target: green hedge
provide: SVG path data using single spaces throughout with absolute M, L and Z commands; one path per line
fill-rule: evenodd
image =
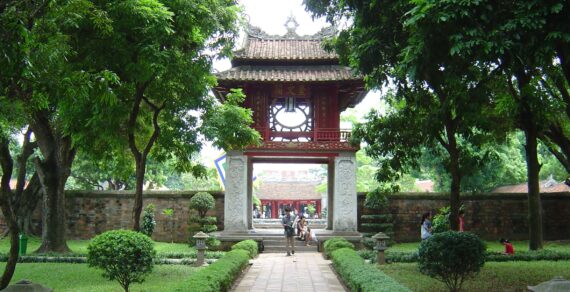
M 333 252 L 338 249 L 345 248 L 355 249 L 354 245 L 345 239 L 340 237 L 334 237 L 325 241 L 323 246 L 324 248 L 324 252 L 327 258 L 330 258 L 332 253 Z
M 340 276 L 351 291 L 374 292 L 387 292 L 410 291 L 410 290 L 382 272 L 373 265 L 366 264 L 356 251 L 348 248 L 342 248 L 332 252 L 332 259 L 333 265 L 336 271 Z
M 252 240 L 246 240 L 238 242 L 231 247 L 231 250 L 235 250 L 238 249 L 247 251 L 249 254 L 250 258 L 254 258 L 258 253 L 258 245 L 256 241 Z
M 200 269 L 191 275 L 189 281 L 182 282 L 180 287 L 177 288 L 176 291 L 209 292 L 228 291 L 230 289 L 233 282 L 240 274 L 243 269 L 247 266 L 250 258 L 247 250 L 236 249 L 226 253 L 225 255 L 214 263 L 206 267 Z
M 551 261 L 570 260 L 570 253 L 566 252 L 560 252 L 549 250 L 541 250 L 539 251 L 524 251 L 518 252 L 514 255 L 507 255 L 497 252 L 486 252 L 485 257 L 485 261 L 490 262 L 523 261 L 537 261 L 542 260 Z M 418 262 L 418 252 L 392 252 L 388 249 L 386 252 L 386 261 L 389 263 L 407 263 Z M 363 250 L 358 253 L 363 258 L 375 263 L 376 257 L 376 251 L 370 250 Z
M 383 232 L 392 232 L 393 230 L 393 223 L 362 223 L 361 226 L 361 231 L 364 232 L 374 232 L 380 230 Z
M 367 222 L 386 222 L 394 219 L 392 214 L 372 214 L 370 215 L 363 215 L 361 216 L 361 220 Z

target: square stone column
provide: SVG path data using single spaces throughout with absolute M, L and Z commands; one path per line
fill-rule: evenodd
M 224 210 L 224 233 L 248 233 L 248 208 L 247 204 L 248 200 L 247 196 L 248 190 L 248 157 L 237 151 L 228 151 L 226 159 L 228 164 L 228 168 L 226 172 Z
M 357 232 L 357 201 L 356 178 L 356 161 L 355 152 L 341 152 L 338 157 L 335 157 L 334 170 L 334 180 L 333 217 L 333 232 L 349 233 L 353 233 Z

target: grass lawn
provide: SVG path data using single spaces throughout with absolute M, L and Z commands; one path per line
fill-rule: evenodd
M 533 286 L 546 281 L 550 280 L 555 276 L 562 276 L 567 279 L 570 279 L 570 261 L 545 261 L 523 262 L 487 262 L 479 274 L 473 279 L 466 281 L 463 286 L 463 291 L 527 291 L 526 287 L 529 285 Z M 384 272 L 413 291 L 448 291 L 443 283 L 429 277 L 420 273 L 416 263 L 398 263 L 388 265 L 378 266 Z
M 399 243 L 392 246 L 386 251 L 387 253 L 394 252 L 417 252 L 420 242 L 413 242 L 411 243 Z M 570 252 L 570 242 L 545 242 L 544 249 L 549 250 L 561 252 Z M 487 247 L 487 251 L 503 252 L 505 247 L 497 241 L 484 241 Z M 528 241 L 514 241 L 512 242 L 515 252 L 520 251 L 528 251 Z
M 90 268 L 85 264 L 40 263 L 19 263 L 16 268 L 16 271 L 11 283 L 13 284 L 21 279 L 28 279 L 35 283 L 39 283 L 56 291 L 92 292 L 101 291 L 115 291 L 119 292 L 123 291 L 118 282 L 104 279 L 101 275 L 102 271 L 94 268 Z M 132 284 L 129 291 L 172 291 L 182 281 L 186 280 L 189 276 L 196 268 L 185 265 L 155 265 L 153 271 L 142 284 Z M 0 270 L 4 270 L 5 264 L 0 262 Z
M 155 248 L 158 254 L 181 253 L 189 253 L 194 251 L 194 249 L 190 248 L 188 244 L 180 243 L 175 243 L 155 242 Z M 67 243 L 72 252 L 79 254 L 87 254 L 87 247 L 90 241 L 91 240 L 68 240 Z M 32 253 L 39 248 L 41 243 L 41 239 L 37 237 L 32 237 L 28 239 L 28 246 L 27 248 L 28 254 Z M 5 238 L 0 241 L 0 253 L 8 253 L 10 246 L 9 238 Z

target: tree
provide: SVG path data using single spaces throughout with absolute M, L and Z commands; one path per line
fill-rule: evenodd
M 539 183 L 538 139 L 542 138 L 561 162 L 565 164 L 564 149 L 567 132 L 562 130 L 567 123 L 568 87 L 570 44 L 567 23 L 565 19 L 569 8 L 565 1 L 520 1 L 514 2 L 502 1 L 490 3 L 486 1 L 465 3 L 461 1 L 450 1 L 431 3 L 420 1 L 417 8 L 411 13 L 419 26 L 430 27 L 450 44 L 449 50 L 444 50 L 449 56 L 456 56 L 472 64 L 487 64 L 501 74 L 501 82 L 490 93 L 494 95 L 498 110 L 511 119 L 512 126 L 524 131 L 527 167 L 529 212 L 529 248 L 533 250 L 542 248 L 542 219 Z M 560 109 L 566 110 L 566 117 L 561 113 Z
M 0 33 L 2 41 L 0 48 L 0 65 L 3 69 L 0 75 L 1 90 L 0 95 L 8 109 L 13 109 L 25 117 L 25 124 L 33 132 L 40 154 L 34 161 L 36 174 L 44 194 L 42 207 L 43 213 L 42 244 L 38 251 L 69 251 L 65 239 L 64 189 L 77 148 L 82 144 L 72 141 L 75 134 L 70 127 L 78 116 L 89 117 L 93 114 L 92 107 L 81 107 L 82 102 L 101 99 L 108 101 L 106 91 L 113 79 L 107 72 L 85 70 L 77 63 L 72 65 L 69 59 L 75 52 L 69 42 L 70 31 L 86 17 L 104 24 L 104 15 L 98 14 L 98 10 L 93 8 L 90 2 L 81 0 L 72 0 L 63 2 L 41 1 L 4 1 L 0 6 Z
M 416 167 L 422 148 L 442 149 L 444 167 L 451 176 L 450 197 L 452 229 L 458 230 L 459 193 L 462 177 L 476 169 L 480 162 L 479 155 L 473 155 L 468 146 L 478 147 L 494 137 L 485 130 L 491 128 L 487 121 L 495 117 L 486 116 L 489 101 L 483 89 L 494 77 L 492 68 L 472 64 L 444 53 L 447 45 L 443 38 L 435 37 L 431 27 L 416 25 L 416 19 L 408 12 L 414 8 L 414 3 L 407 1 L 380 1 L 369 3 L 362 1 L 324 1 L 317 0 L 305 2 L 315 15 L 327 15 L 330 22 L 347 14 L 353 23 L 328 45 L 339 53 L 341 60 L 364 73 L 370 86 L 378 87 L 391 82 L 395 88 L 388 102 L 392 110 L 386 114 L 374 112 L 368 116 L 368 121 L 355 129 L 355 139 L 361 138 L 367 145 L 367 154 L 382 162 L 376 179 L 384 182 L 395 181 L 412 168 Z
M 128 142 L 128 146 L 135 160 L 135 199 L 133 211 L 133 230 L 139 230 L 142 207 L 142 193 L 148 158 L 151 153 L 159 161 L 164 161 L 171 157 L 176 157 L 177 169 L 182 172 L 203 173 L 203 167 L 196 166 L 192 159 L 192 154 L 200 150 L 201 144 L 198 114 L 206 114 L 226 105 L 218 105 L 206 93 L 215 83 L 211 68 L 213 57 L 226 55 L 230 52 L 237 29 L 238 9 L 234 1 L 226 0 L 204 1 L 99 1 L 94 4 L 110 18 L 111 29 L 105 33 L 96 33 L 93 29 L 100 23 L 87 21 L 81 28 L 82 33 L 74 41 L 83 46 L 77 57 L 89 61 L 92 68 L 109 70 L 117 74 L 121 83 L 111 88 L 118 98 L 117 107 L 99 107 L 100 111 L 108 113 L 103 118 L 121 126 L 110 127 L 108 137 Z M 237 115 L 233 121 L 224 124 L 241 129 L 240 133 L 233 132 L 230 137 L 238 139 L 234 146 L 250 144 L 255 138 L 254 131 L 248 128 L 247 117 Z M 218 138 L 223 140 L 222 133 Z

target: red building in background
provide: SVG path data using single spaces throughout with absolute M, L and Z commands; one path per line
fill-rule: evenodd
M 307 212 L 306 208 L 310 205 L 315 206 L 315 211 L 320 217 L 322 209 L 322 194 L 317 192 L 317 186 L 321 184 L 323 180 L 316 178 L 310 178 L 305 171 L 282 171 L 280 172 L 274 171 L 267 177 L 263 179 L 256 193 L 261 202 L 262 207 L 261 212 L 266 216 L 263 218 L 278 218 L 284 212 L 284 208 L 288 206 L 300 213 Z

